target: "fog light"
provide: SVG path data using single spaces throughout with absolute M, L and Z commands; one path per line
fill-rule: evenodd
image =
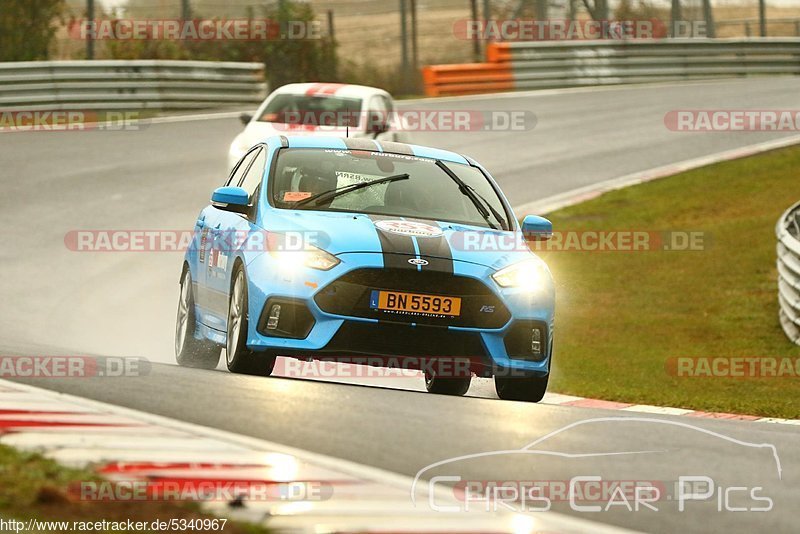
M 267 330 L 275 330 L 278 326 L 281 310 L 281 305 L 275 304 L 271 307 L 268 319 L 267 326 Z
M 532 329 L 531 346 L 531 352 L 536 355 L 541 355 L 541 331 L 537 328 Z

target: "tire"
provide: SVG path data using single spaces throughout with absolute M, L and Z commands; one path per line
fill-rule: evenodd
M 430 393 L 454 396 L 461 396 L 465 395 L 469 388 L 471 383 L 471 375 L 464 377 L 447 377 L 449 378 L 438 377 L 433 371 L 426 369 L 424 374 L 425 376 L 425 384 L 426 390 Z
M 268 376 L 272 373 L 275 363 L 275 355 L 264 353 L 256 353 L 247 349 L 246 343 L 249 323 L 248 310 L 248 296 L 247 283 L 243 267 L 238 263 L 234 270 L 233 280 L 229 299 L 226 344 L 226 363 L 229 370 L 234 373 L 261 376 Z
M 176 322 L 175 343 L 175 353 L 177 363 L 182 366 L 204 369 L 215 369 L 219 362 L 221 349 L 218 345 L 206 339 L 199 339 L 195 338 L 196 324 L 196 318 L 191 276 L 189 269 L 185 268 L 181 278 L 180 293 Z
M 494 377 L 496 391 L 500 399 L 530 402 L 540 402 L 546 393 L 549 378 L 549 374 L 541 377 L 536 376 L 532 377 Z

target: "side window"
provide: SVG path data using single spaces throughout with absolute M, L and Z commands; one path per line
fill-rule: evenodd
M 254 195 L 260 184 L 263 177 L 266 161 L 266 150 L 260 149 L 255 157 L 249 169 L 244 176 L 239 186 L 246 190 L 249 195 L 251 204 L 254 200 Z
M 389 120 L 388 111 L 389 111 L 383 98 L 379 96 L 376 96 L 370 99 L 368 110 L 367 132 L 370 133 L 382 132 L 383 130 L 382 125 L 387 124 Z
M 390 130 L 396 129 L 397 125 L 396 121 L 397 117 L 395 113 L 394 103 L 392 99 L 388 97 L 384 96 L 379 97 L 383 102 L 386 107 L 387 111 L 387 124 Z
M 239 184 L 253 159 L 260 148 L 252 150 L 245 155 L 232 173 L 225 185 L 228 186 L 235 186 Z

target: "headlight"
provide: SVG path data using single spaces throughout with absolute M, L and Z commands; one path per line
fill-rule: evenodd
M 548 274 L 547 268 L 543 262 L 539 260 L 526 260 L 500 270 L 492 276 L 496 283 L 502 287 L 507 288 L 511 287 L 520 288 L 530 291 L 537 291 L 542 289 L 547 282 Z
M 288 273 L 302 267 L 306 267 L 314 269 L 326 271 L 331 269 L 340 263 L 340 260 L 331 254 L 319 248 L 309 244 L 301 243 L 298 245 L 292 245 L 292 240 L 287 239 L 283 234 L 269 233 L 268 246 L 270 254 L 278 261 L 281 269 Z

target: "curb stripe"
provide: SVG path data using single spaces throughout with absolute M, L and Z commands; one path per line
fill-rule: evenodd
M 514 206 L 514 211 L 522 215 L 531 214 L 543 215 L 564 208 L 569 207 L 600 196 L 604 193 L 655 180 L 672 176 L 676 174 L 704 167 L 718 163 L 739 159 L 778 149 L 800 144 L 800 135 L 795 135 L 778 139 L 725 151 L 622 176 L 568 191 L 539 200 Z
M 665 415 L 683 416 L 710 419 L 747 421 L 763 423 L 800 425 L 800 419 L 789 419 L 766 417 L 753 415 L 716 412 L 709 412 L 682 408 L 635 404 L 578 397 L 553 393 L 547 393 L 541 404 L 561 406 L 614 410 Z
M 416 490 L 417 505 L 411 499 L 412 478 L 266 441 L 30 386 L 0 380 L 2 384 L 13 384 L 15 393 L 0 393 L 0 404 L 7 397 L 22 393 L 30 403 L 38 405 L 55 401 L 73 407 L 74 414 L 87 413 L 99 418 L 132 420 L 159 433 L 144 439 L 140 435 L 109 425 L 108 433 L 101 435 L 88 434 L 74 428 L 54 429 L 45 434 L 36 428 L 5 433 L 0 428 L 0 443 L 24 450 L 34 450 L 62 464 L 85 469 L 100 464 L 95 471 L 113 484 L 142 481 L 147 483 L 144 499 L 161 499 L 172 482 L 196 498 L 203 483 L 213 484 L 200 503 L 205 511 L 244 522 L 257 522 L 276 532 L 310 532 L 320 526 L 332 532 L 383 532 L 389 524 L 393 532 L 427 533 L 435 523 L 438 531 L 455 534 L 471 532 L 520 533 L 516 514 L 501 510 L 489 513 L 479 511 L 489 504 L 476 505 L 473 513 L 449 513 L 424 506 L 427 501 L 446 506 L 458 505 L 457 496 L 440 485 L 431 488 L 426 484 Z M 224 489 L 254 482 L 258 485 L 290 484 L 310 481 L 333 490 L 322 500 L 309 494 L 288 500 L 281 499 L 280 487 L 272 494 L 243 498 Z M 574 534 L 585 532 L 612 533 L 627 532 L 619 528 L 550 512 L 537 517 L 536 530 Z M 236 509 L 229 505 L 234 501 L 240 504 Z

